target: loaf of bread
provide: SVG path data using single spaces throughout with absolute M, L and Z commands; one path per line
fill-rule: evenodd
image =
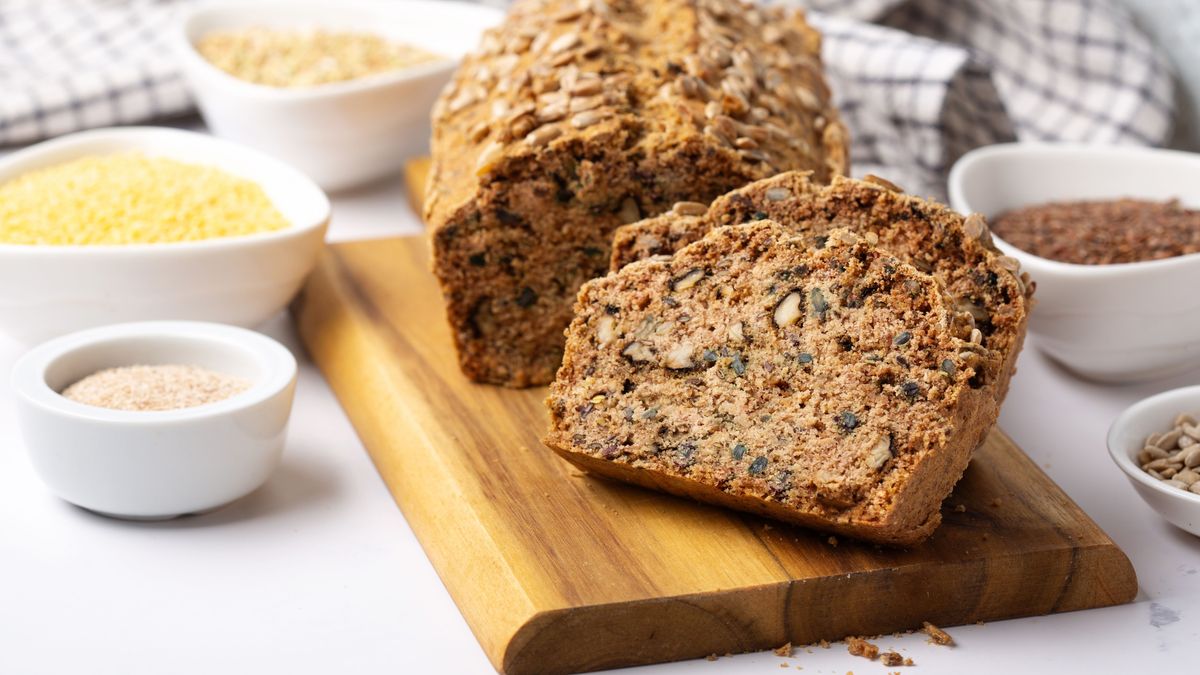
M 696 499 L 872 541 L 906 546 L 924 540 L 940 522 L 940 505 L 966 468 L 970 455 L 997 418 L 997 401 L 972 384 L 980 364 L 992 358 L 937 280 L 844 229 L 831 231 L 821 249 L 769 220 L 717 229 L 670 257 L 641 261 L 582 286 L 568 334 L 564 361 L 547 399 L 553 425 L 543 441 L 566 459 L 591 472 Z
M 614 236 L 612 268 L 616 270 L 633 261 L 657 255 L 669 254 L 699 239 L 716 227 L 768 218 L 811 242 L 818 242 L 834 228 L 846 228 L 864 236 L 907 263 L 932 274 L 955 299 L 958 307 L 969 315 L 969 326 L 980 331 L 980 342 L 989 349 L 991 360 L 981 364 L 975 384 L 990 392 L 999 404 L 1004 398 L 1023 342 L 1034 286 L 1015 259 L 1003 256 L 994 245 L 983 217 L 976 214 L 966 218 L 941 204 L 903 194 L 894 185 L 873 177 L 863 182 L 838 176 L 829 186 L 821 185 L 805 172 L 787 172 L 749 185 L 718 198 L 704 214 L 686 216 L 667 214 L 619 228 Z
M 675 207 L 681 212 L 700 211 L 714 198 L 744 184 L 790 169 L 810 170 L 816 182 L 847 170 L 846 133 L 831 102 L 819 59 L 819 37 L 798 14 L 722 0 L 518 0 L 501 26 L 486 33 L 478 50 L 466 58 L 434 110 L 431 172 L 424 214 L 432 230 L 434 269 L 440 281 L 462 369 L 473 380 L 515 386 L 548 383 L 562 359 L 563 335 L 579 285 L 607 270 L 614 228 Z

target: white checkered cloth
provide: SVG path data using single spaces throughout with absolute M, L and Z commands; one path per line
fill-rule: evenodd
M 852 165 L 854 174 L 876 173 L 915 193 L 944 197 L 945 176 L 951 164 L 966 151 L 981 145 L 1012 140 L 1061 141 L 1163 145 L 1171 135 L 1174 113 L 1174 84 L 1170 65 L 1123 8 L 1107 0 L 782 0 L 808 7 L 812 23 L 824 33 L 823 56 L 839 107 L 851 132 Z
M 0 0 L 0 146 L 26 143 L 82 129 L 143 122 L 186 113 L 192 109 L 191 99 L 176 67 L 168 41 L 175 24 L 175 13 L 183 3 L 178 0 Z
M 1009 140 L 1054 140 L 1161 145 L 1170 137 L 1174 108 L 1172 75 L 1167 61 L 1120 7 L 1107 0 L 765 0 L 805 5 L 824 36 L 823 55 L 835 95 L 851 133 L 854 174 L 876 173 L 915 193 L 943 196 L 945 173 L 956 158 L 972 147 Z M 0 145 L 25 143 L 83 128 L 141 122 L 189 111 L 191 103 L 176 70 L 166 38 L 176 9 L 192 0 L 0 0 Z

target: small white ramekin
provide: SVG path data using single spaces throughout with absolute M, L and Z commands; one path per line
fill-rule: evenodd
M 300 172 L 255 150 L 199 133 L 162 128 L 131 127 L 87 131 L 44 142 L 0 159 L 0 183 L 32 171 L 86 156 L 136 152 L 216 167 L 259 184 L 291 226 L 284 229 L 242 236 L 173 243 L 114 245 L 21 245 L 0 243 L 0 330 L 28 344 L 80 329 L 123 322 L 153 320 L 198 320 L 255 326 L 278 312 L 289 302 L 315 264 L 331 215 L 331 205 L 323 191 Z
M 1166 485 L 1141 469 L 1136 460 L 1137 453 L 1144 447 L 1145 440 L 1150 434 L 1170 431 L 1174 420 L 1181 413 L 1196 415 L 1200 410 L 1200 386 L 1192 386 L 1169 391 L 1144 399 L 1125 410 L 1115 420 L 1108 431 L 1107 442 L 1110 458 L 1125 474 L 1137 492 L 1145 502 L 1171 523 L 1195 535 L 1200 535 L 1200 495 Z
M 497 24 L 503 15 L 495 8 L 444 0 L 362 1 L 341 2 L 308 0 L 299 2 L 223 2 L 202 4 L 184 14 L 175 37 L 175 49 L 183 72 L 205 120 L 215 134 L 261 149 L 301 169 L 327 190 L 341 190 L 400 171 L 407 158 L 428 151 L 431 109 L 440 91 L 449 80 L 460 58 L 478 43 L 484 29 Z M 268 87 L 240 80 L 213 66 L 196 51 L 195 44 L 208 32 L 251 27 L 282 29 L 311 28 L 375 33 L 444 56 L 442 60 L 365 78 L 304 88 Z
M 1200 259 L 1200 254 L 1126 264 L 1086 265 L 1054 261 L 1031 254 L 994 237 L 1001 251 L 1016 258 L 1037 284 L 1036 302 L 1029 324 L 1033 344 L 1075 373 L 1097 381 L 1126 382 L 1169 376 L 1200 365 Z M 1187 208 L 1200 208 L 1200 154 L 1126 146 L 1017 143 L 988 146 L 967 153 L 951 169 L 948 186 L 951 206 L 964 213 L 979 212 L 990 219 L 1007 210 L 1050 202 L 1114 199 L 1124 197 L 1161 201 L 1177 198 Z
M 287 348 L 259 333 L 226 325 L 196 322 L 141 322 L 97 328 L 57 338 L 32 349 L 14 365 L 11 382 L 16 395 L 18 424 L 34 468 L 52 491 L 66 501 L 102 514 L 129 519 L 163 519 L 211 510 L 246 495 L 263 484 L 280 461 L 293 398 L 297 369 L 296 360 Z M 251 380 L 250 388 L 225 400 L 191 408 L 166 411 L 122 411 L 87 405 L 63 397 L 59 391 L 98 370 L 126 365 L 193 365 Z

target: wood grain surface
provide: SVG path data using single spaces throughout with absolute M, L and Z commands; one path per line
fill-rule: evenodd
M 431 158 L 424 156 L 417 156 L 406 161 L 404 171 L 404 184 L 405 192 L 408 202 L 417 214 L 421 216 L 425 188 L 432 162 Z
M 1084 513 L 998 430 L 990 435 L 944 508 L 945 523 L 927 543 L 909 550 L 886 549 L 823 535 L 585 475 L 539 444 L 547 423 L 542 388 L 518 391 L 473 384 L 460 375 L 423 238 L 405 238 L 331 246 L 293 308 L 301 335 L 340 400 L 417 537 L 496 669 L 510 674 L 582 671 L 690 658 L 916 628 L 925 620 L 944 626 L 1113 605 L 1133 599 L 1137 583 L 1128 559 Z

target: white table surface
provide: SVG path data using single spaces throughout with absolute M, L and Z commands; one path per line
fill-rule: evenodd
M 305 358 L 287 318 L 281 315 L 262 328 L 291 347 L 303 363 L 287 447 L 281 468 L 259 492 L 212 514 L 162 523 L 131 523 L 96 516 L 52 497 L 33 472 L 16 429 L 7 375 L 23 347 L 0 336 L 0 674 L 333 673 L 488 673 L 492 669 L 369 460 L 357 436 L 318 371 Z M 1200 635 L 1200 541 L 1164 522 L 1139 499 L 1105 453 L 1104 436 L 1110 420 L 1125 406 L 1148 394 L 1200 381 L 1200 372 L 1138 386 L 1101 386 L 1076 380 L 1046 360 L 1029 340 L 1001 418 L 1002 426 L 1130 556 L 1139 576 L 1140 593 L 1134 603 L 1120 607 L 950 629 L 960 645 L 952 649 L 928 645 L 922 635 L 877 640 L 881 648 L 896 648 L 917 663 L 905 673 L 1093 673 L 1200 672 L 1196 649 Z M 331 240 L 418 233 L 421 224 L 407 207 L 398 177 L 336 198 Z M 883 673 L 890 669 L 849 654 L 837 645 L 784 659 L 769 652 L 646 667 L 645 675 L 774 673 L 783 665 L 809 673 Z

